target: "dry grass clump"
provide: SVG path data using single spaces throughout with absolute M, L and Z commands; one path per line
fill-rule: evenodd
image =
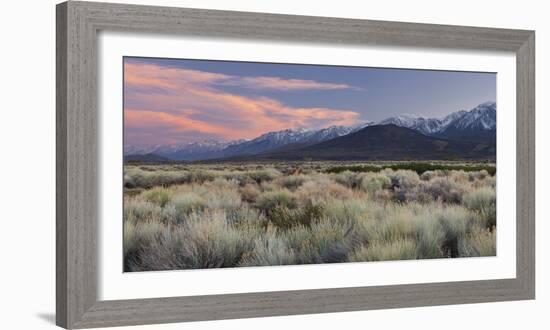
M 351 248 L 351 230 L 343 225 L 325 220 L 315 223 L 311 227 L 297 226 L 283 233 L 287 245 L 295 252 L 295 260 L 296 264 L 329 263 L 344 262 Z
M 276 179 L 274 183 L 279 185 L 280 187 L 285 188 L 291 190 L 295 190 L 308 180 L 308 176 L 301 174 L 297 174 L 299 175 L 293 175 L 283 176 Z
M 205 195 L 207 207 L 211 209 L 234 210 L 240 208 L 242 203 L 241 196 L 238 191 L 234 190 L 213 189 L 211 193 Z
M 271 232 L 262 236 L 255 240 L 253 249 L 241 260 L 239 266 L 260 266 L 283 265 L 289 265 L 296 264 L 295 252 L 287 246 L 285 241 L 274 233 Z
M 160 206 L 144 200 L 138 199 L 126 199 L 124 202 L 124 210 L 123 215 L 124 223 L 128 222 L 135 223 L 141 222 L 139 223 L 153 222 L 158 220 L 160 216 L 162 209 Z
M 492 256 L 496 255 L 496 231 L 488 229 L 482 228 L 478 228 L 470 233 L 462 243 L 460 247 L 461 255 L 466 256 L 474 257 L 487 256 Z
M 448 171 L 442 170 L 434 170 L 430 171 L 427 171 L 423 173 L 419 176 L 421 180 L 425 181 L 429 181 L 436 177 L 445 177 L 448 175 Z
M 482 212 L 494 208 L 496 205 L 496 194 L 494 190 L 488 187 L 482 187 L 484 188 L 477 189 L 470 192 L 465 196 L 464 201 L 465 206 L 471 209 Z
M 306 182 L 295 191 L 294 196 L 303 204 L 312 202 L 316 203 L 323 202 L 327 202 L 333 200 L 343 200 L 351 198 L 354 196 L 354 191 L 334 182 L 327 177 L 321 176 L 314 180 Z
M 146 191 L 142 194 L 144 198 L 148 201 L 152 203 L 157 204 L 162 207 L 163 207 L 170 201 L 172 196 L 171 195 L 170 191 L 167 190 L 160 187 L 157 187 Z
M 481 217 L 486 221 L 488 229 L 496 225 L 496 193 L 494 189 L 489 187 L 483 187 L 470 192 L 464 197 L 464 205 L 469 208 L 480 213 Z
M 262 191 L 258 185 L 254 183 L 255 184 L 247 184 L 241 188 L 240 189 L 240 193 L 243 200 L 249 203 L 254 203 L 259 195 L 263 192 Z
M 402 239 L 391 242 L 375 242 L 366 247 L 367 246 L 362 246 L 357 250 L 352 253 L 349 257 L 349 261 L 355 262 L 374 261 L 402 260 L 417 259 L 416 250 L 416 241 L 409 239 Z
M 230 267 L 238 264 L 245 253 L 252 249 L 254 241 L 245 231 L 239 230 L 228 224 L 225 214 L 221 212 L 207 212 L 200 215 L 193 213 L 182 226 L 166 227 L 152 234 L 154 238 L 139 242 L 140 248 L 140 253 L 132 258 L 131 262 L 127 263 L 127 269 L 131 271 L 152 270 L 185 269 Z M 130 245 L 136 246 L 137 244 L 131 242 L 133 238 L 128 238 Z
M 244 164 L 223 166 L 203 165 L 177 165 L 129 166 L 125 172 L 124 223 L 124 261 L 126 271 L 230 267 L 412 259 L 490 256 L 496 254 L 496 207 L 495 178 L 486 171 L 442 170 L 425 171 L 419 176 L 415 170 L 382 169 L 375 172 L 354 172 L 347 170 L 333 173 L 325 171 L 325 165 L 317 163 L 305 166 Z

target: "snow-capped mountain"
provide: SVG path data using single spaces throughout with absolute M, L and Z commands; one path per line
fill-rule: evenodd
M 449 125 L 456 120 L 462 117 L 467 111 L 462 110 L 450 114 L 442 118 L 427 118 L 420 116 L 407 114 L 389 118 L 385 119 L 377 124 L 383 125 L 388 124 L 394 124 L 401 127 L 411 128 L 423 134 L 428 135 L 432 135 L 437 133 L 445 129 Z
M 450 123 L 449 127 L 453 127 L 457 129 L 466 130 L 494 130 L 496 127 L 496 102 L 487 102 L 477 106 L 477 107 L 468 112 L 466 112 L 460 117 Z
M 350 126 L 332 126 L 318 130 L 310 131 L 312 133 L 308 135 L 310 136 L 305 136 L 303 140 L 297 143 L 305 143 L 310 144 L 322 142 L 338 137 L 346 135 L 357 131 L 371 124 L 370 122 L 366 122 L 358 125 Z
M 240 155 L 253 155 L 289 145 L 309 145 L 321 142 L 348 134 L 361 129 L 370 124 L 369 122 L 353 126 L 332 126 L 317 130 L 309 130 L 300 128 L 269 132 L 251 140 L 238 140 L 229 142 L 209 141 L 195 142 L 183 144 L 169 145 L 159 145 L 148 147 L 137 147 L 129 145 L 124 147 L 124 154 L 127 156 L 152 154 L 162 156 L 174 160 L 203 160 L 228 157 Z
M 398 126 L 403 127 L 410 128 L 420 132 L 426 135 L 431 135 L 440 130 L 443 124 L 443 120 L 438 118 L 426 118 L 414 115 L 409 115 L 407 114 L 388 118 L 377 123 L 381 125 L 394 124 Z
M 436 136 L 448 139 L 478 142 L 484 142 L 494 144 L 496 143 L 496 102 L 486 102 L 476 107 L 462 116 L 453 121 L 442 130 L 436 134 Z
M 318 130 L 296 129 L 291 129 L 269 132 L 250 140 L 241 140 L 228 142 L 212 141 L 214 140 L 171 145 L 160 145 L 141 148 L 133 146 L 125 146 L 124 151 L 125 156 L 136 155 L 155 155 L 174 160 L 202 160 L 261 154 L 267 152 L 288 152 L 348 135 L 362 130 L 368 126 L 393 124 L 402 127 L 409 128 L 428 136 L 451 140 L 488 143 L 494 145 L 496 141 L 496 102 L 486 102 L 469 111 L 458 111 L 441 118 L 429 118 L 413 115 L 402 115 L 385 119 L 377 123 L 367 122 L 354 126 L 332 126 Z
M 496 102 L 485 102 L 468 111 L 463 110 L 455 112 L 441 118 L 429 118 L 413 115 L 402 115 L 385 119 L 376 124 L 380 125 L 390 124 L 413 129 L 425 135 L 457 140 L 480 142 L 494 143 L 496 139 Z
M 153 154 L 165 157 L 174 160 L 201 160 L 222 157 L 221 151 L 233 144 L 243 143 L 243 140 L 240 140 L 228 142 L 223 142 L 212 140 L 204 140 L 206 141 L 193 142 L 181 144 L 170 144 L 145 147 L 125 146 L 124 153 L 126 156 L 135 155 Z
M 240 155 L 252 155 L 257 154 L 292 144 L 307 145 L 314 144 L 345 135 L 365 127 L 368 123 L 354 126 L 332 126 L 317 130 L 295 129 L 289 129 L 266 133 L 254 139 L 241 143 L 228 146 L 223 152 L 225 157 Z
M 442 125 L 441 129 L 443 129 L 447 127 L 453 122 L 459 119 L 469 112 L 465 110 L 459 110 L 461 111 L 454 112 L 446 116 L 441 119 L 440 118 Z

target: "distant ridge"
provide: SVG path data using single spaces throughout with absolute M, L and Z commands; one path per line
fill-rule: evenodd
M 140 154 L 128 155 L 124 157 L 124 162 L 133 162 L 152 163 L 158 163 L 167 162 L 171 161 L 171 160 L 165 157 L 157 155 L 152 153 L 147 153 L 149 154 Z
M 230 145 L 222 152 L 225 157 L 245 155 L 254 155 L 289 146 L 298 145 L 304 146 L 318 143 L 349 134 L 363 127 L 368 124 L 363 124 L 356 126 L 332 126 L 317 130 L 295 129 L 288 129 L 280 131 L 270 132 L 264 134 L 254 139 L 242 143 Z
M 248 159 L 290 160 L 426 160 L 481 159 L 494 160 L 495 148 L 489 144 L 446 140 L 428 136 L 411 129 L 402 127 L 392 124 L 386 125 L 375 125 L 366 127 L 356 132 L 317 144 L 292 150 L 266 153 Z M 241 160 L 247 160 L 244 156 Z

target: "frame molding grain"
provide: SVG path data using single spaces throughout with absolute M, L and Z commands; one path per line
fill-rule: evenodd
M 56 116 L 56 323 L 63 328 L 82 328 L 269 316 L 350 311 L 391 308 L 535 299 L 535 35 L 535 31 L 455 26 L 256 13 L 70 1 L 56 5 L 57 48 Z M 98 32 L 107 30 L 152 33 L 163 33 L 212 37 L 282 40 L 286 42 L 409 46 L 456 49 L 515 51 L 517 62 L 517 253 L 516 278 L 490 280 L 273 292 L 105 301 L 98 301 L 97 247 L 98 197 L 100 192 L 98 184 L 97 41 Z

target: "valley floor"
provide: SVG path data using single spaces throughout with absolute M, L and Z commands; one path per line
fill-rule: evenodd
M 379 163 L 288 162 L 284 163 L 250 163 L 143 165 L 126 165 L 124 169 L 124 271 L 139 271 L 344 262 L 489 256 L 496 256 L 496 177 L 494 164 L 443 163 Z

